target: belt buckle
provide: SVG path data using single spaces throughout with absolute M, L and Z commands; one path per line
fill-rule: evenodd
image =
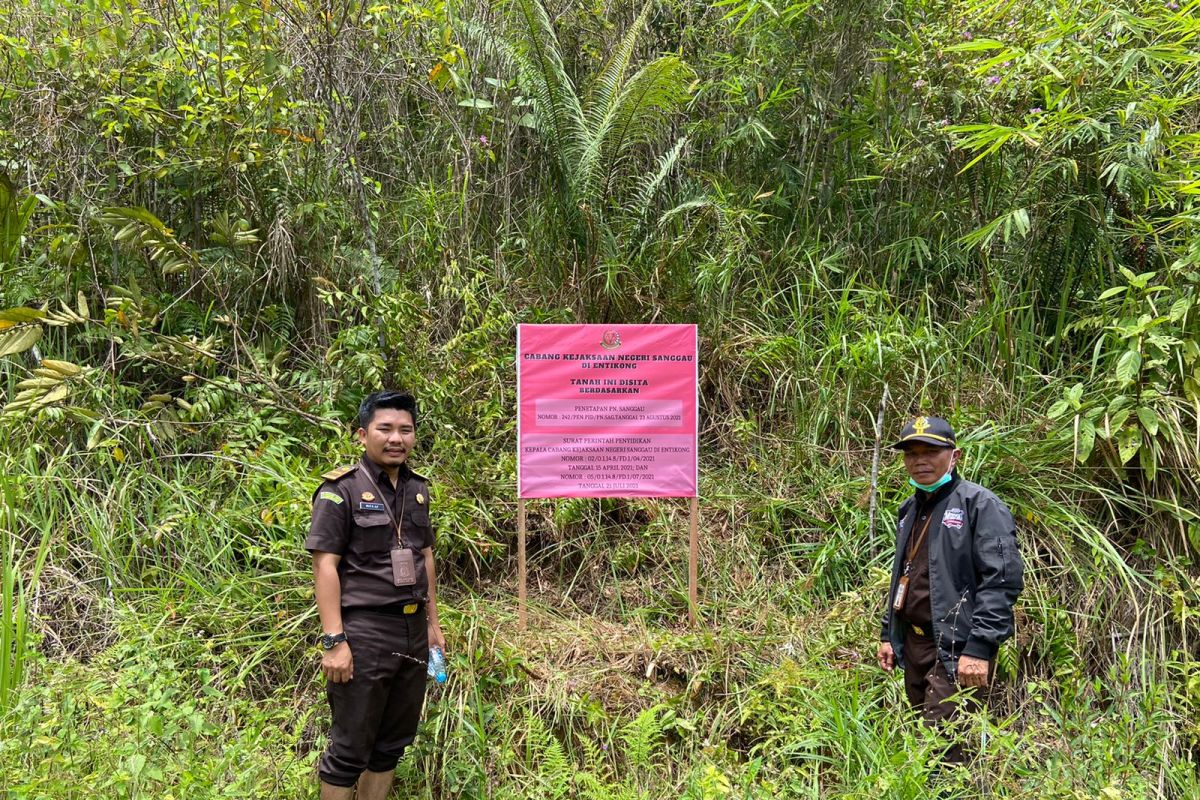
M 402 612 L 406 615 L 411 615 L 416 613 L 419 609 L 419 603 L 410 603 L 402 606 Z

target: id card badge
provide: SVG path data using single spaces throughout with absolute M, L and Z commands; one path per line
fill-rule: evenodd
M 414 559 L 412 550 L 406 547 L 395 548 L 390 551 L 391 555 L 393 578 L 394 585 L 398 587 L 415 585 L 416 580 Z
M 898 581 L 892 607 L 894 611 L 903 611 L 907 597 L 907 592 L 909 584 L 909 579 L 907 575 L 903 575 Z

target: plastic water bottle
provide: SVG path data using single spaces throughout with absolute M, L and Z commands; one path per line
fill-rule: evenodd
M 440 684 L 445 683 L 447 679 L 447 673 L 446 664 L 443 652 L 441 648 L 436 646 L 430 648 L 427 669 L 427 675 L 435 680 Z

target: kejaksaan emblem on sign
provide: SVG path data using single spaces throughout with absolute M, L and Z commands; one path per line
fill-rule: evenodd
M 615 330 L 608 330 L 603 334 L 601 344 L 605 349 L 612 350 L 618 349 L 621 345 L 621 341 L 619 332 Z

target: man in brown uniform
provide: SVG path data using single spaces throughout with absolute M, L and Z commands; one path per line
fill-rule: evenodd
M 919 417 L 908 424 L 892 448 L 900 450 L 915 494 L 899 508 L 896 549 L 891 584 L 877 655 L 881 667 L 890 672 L 898 665 L 904 669 L 905 689 L 910 703 L 928 725 L 943 726 L 954 717 L 961 702 L 971 707 L 985 701 L 998 647 L 1013 634 L 1013 606 L 1023 587 L 1023 563 L 1017 547 L 1014 521 L 1005 504 L 986 488 L 960 478 L 955 469 L 961 455 L 950 423 L 938 417 Z M 945 752 L 945 762 L 964 761 L 962 745 L 954 741 Z
M 331 739 L 318 765 L 322 800 L 349 800 L 357 789 L 358 800 L 384 800 L 390 789 L 397 761 L 415 737 L 424 698 L 429 646 L 446 646 L 438 620 L 428 480 L 409 469 L 408 458 L 415 445 L 417 409 L 412 395 L 380 391 L 367 397 L 360 406 L 358 437 L 365 453 L 359 463 L 328 472 L 314 497 L 312 524 L 304 546 L 312 553 L 317 605 L 324 633 L 322 665 L 332 717 Z

